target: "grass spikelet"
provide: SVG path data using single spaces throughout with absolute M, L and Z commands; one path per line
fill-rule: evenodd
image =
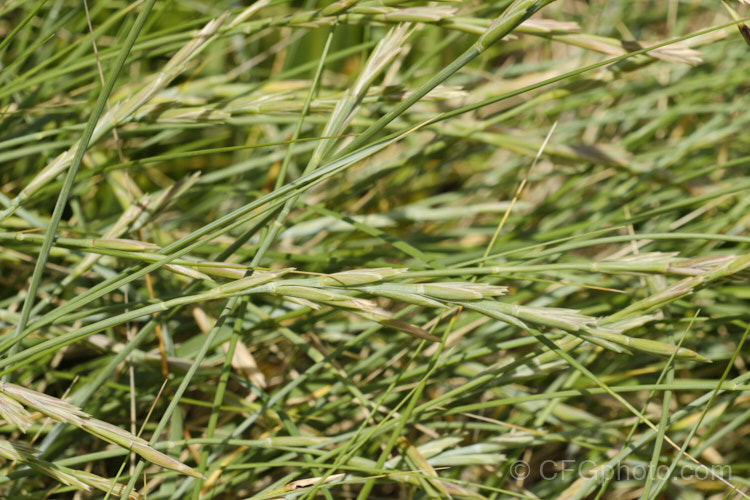
M 339 286 L 346 287 L 359 285 L 384 280 L 402 273 L 408 269 L 402 268 L 398 269 L 388 268 L 374 268 L 372 269 L 362 269 L 338 272 L 330 275 L 318 278 L 313 281 L 321 286 Z
M 0 416 L 9 424 L 15 427 L 25 433 L 33 425 L 33 420 L 29 414 L 18 401 L 7 396 L 4 392 L 0 392 Z
M 125 251 L 144 251 L 159 250 L 158 246 L 151 243 L 125 239 L 119 238 L 101 238 L 91 240 L 91 245 L 95 248 L 111 249 Z
M 114 491 L 117 495 L 125 492 L 125 485 L 118 483 L 85 471 L 75 470 L 37 458 L 38 451 L 21 443 L 0 440 L 0 456 L 27 466 L 66 485 L 73 486 L 88 492 L 94 487 L 104 492 Z M 131 492 L 126 495 L 129 500 L 144 500 L 143 496 L 136 492 Z
M 110 424 L 93 418 L 78 408 L 61 400 L 14 384 L 1 382 L 0 391 L 8 397 L 59 422 L 71 424 L 99 438 L 133 452 L 156 464 L 169 469 L 198 478 L 204 477 L 191 468 L 168 456 L 151 448 L 146 441 L 120 428 Z

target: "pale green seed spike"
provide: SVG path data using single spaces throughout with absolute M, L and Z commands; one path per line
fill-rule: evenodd
M 390 22 L 413 22 L 436 23 L 455 14 L 456 9 L 448 7 L 431 6 L 429 7 L 413 7 L 400 9 L 396 9 L 390 12 L 385 13 L 379 16 L 373 16 L 376 18 L 381 18 L 385 21 Z
M 670 265 L 668 271 L 673 273 L 680 274 L 695 275 L 703 273 L 724 265 L 734 260 L 735 255 L 717 255 L 713 256 L 684 259 L 679 259 Z
M 36 457 L 38 451 L 22 443 L 0 440 L 0 456 L 27 466 L 66 485 L 75 487 L 85 491 L 90 491 L 90 486 L 105 492 L 112 491 L 121 494 L 124 490 L 124 486 L 91 473 L 68 468 Z M 130 500 L 143 500 L 143 496 L 136 492 L 132 492 L 128 495 Z
M 322 301 L 335 307 L 354 309 L 365 311 L 374 310 L 380 310 L 375 303 L 369 300 L 355 297 L 342 296 L 335 299 L 336 300 L 326 301 Z
M 170 124 L 201 123 L 226 120 L 232 117 L 230 111 L 203 106 L 188 106 L 175 109 L 160 110 L 164 104 L 155 98 L 152 103 L 144 106 L 137 112 L 132 115 L 134 119 L 142 120 L 147 117 L 153 119 L 159 123 Z
M 330 437 L 320 436 L 270 436 L 260 440 L 251 442 L 251 446 L 266 447 L 288 447 L 293 446 L 308 447 L 330 445 L 336 441 Z
M 483 298 L 482 294 L 467 288 L 463 288 L 459 284 L 445 283 L 430 283 L 428 284 L 419 284 L 414 286 L 417 292 L 437 299 L 448 300 L 479 300 Z
M 617 332 L 624 332 L 644 325 L 657 319 L 657 315 L 643 315 L 630 318 L 627 318 L 617 322 L 607 324 L 607 329 Z
M 135 443 L 132 448 L 133 451 L 145 459 L 159 466 L 199 479 L 206 480 L 204 476 L 194 469 L 173 458 L 166 455 L 152 448 L 147 444 Z
M 619 333 L 592 328 L 586 330 L 588 334 L 595 338 L 607 341 L 635 350 L 660 356 L 670 357 L 674 354 L 676 359 L 706 362 L 711 362 L 711 360 L 689 349 L 658 341 L 649 339 L 629 337 Z
M 31 418 L 31 414 L 24 409 L 19 402 L 5 395 L 4 393 L 0 392 L 0 415 L 6 422 L 15 427 L 25 434 L 28 429 L 34 424 L 34 420 Z
M 406 290 L 400 285 L 382 284 L 384 285 L 378 285 L 366 287 L 358 287 L 357 289 L 369 294 L 383 297 L 402 302 L 433 308 L 446 308 L 446 305 L 435 300 Z
M 176 460 L 149 447 L 146 441 L 131 434 L 127 431 L 105 422 L 93 418 L 79 408 L 56 398 L 10 383 L 0 382 L 0 391 L 9 397 L 59 422 L 69 423 L 103 440 L 117 445 L 136 453 L 157 465 L 198 478 L 204 478 L 198 472 Z
M 447 436 L 432 440 L 417 447 L 422 456 L 428 459 L 456 446 L 466 439 L 462 436 Z
M 206 274 L 184 266 L 175 264 L 167 264 L 162 267 L 176 273 L 198 280 L 203 280 L 211 282 L 215 282 L 212 278 Z
M 137 454 L 147 460 L 159 466 L 197 478 L 202 479 L 206 478 L 190 467 L 150 447 L 146 441 L 120 428 L 96 419 L 90 418 L 83 422 L 80 427 L 84 430 L 101 439 L 129 450 Z
M 618 353 L 632 354 L 632 352 L 621 345 L 604 339 L 599 336 L 591 335 L 581 331 L 575 333 L 578 337 L 590 343 L 611 351 Z
M 508 311 L 507 304 L 503 304 L 499 302 L 491 301 L 474 301 L 460 302 L 456 301 L 455 303 L 490 317 L 518 327 L 522 329 L 527 329 L 528 327 L 525 323 L 507 312 Z
M 311 308 L 309 309 L 313 310 L 320 310 L 321 307 L 320 304 L 304 299 L 296 297 L 285 296 L 284 299 L 290 302 L 298 304 L 303 307 Z
M 77 407 L 59 399 L 10 383 L 4 382 L 0 382 L 0 390 L 6 395 L 21 404 L 40 412 L 45 415 L 58 421 L 79 425 L 82 419 L 88 415 Z
M 445 300 L 458 300 L 462 301 L 471 300 L 479 300 L 496 296 L 502 295 L 507 291 L 507 287 L 496 286 L 480 283 L 462 283 L 429 283 L 416 285 L 418 291 L 433 298 Z
M 121 484 L 85 471 L 75 470 L 71 474 L 84 483 L 105 492 L 112 492 L 117 495 L 121 495 L 125 490 L 125 486 Z M 129 500 L 142 500 L 145 498 L 139 492 L 131 491 L 128 495 Z
M 321 12 L 321 16 L 331 16 L 338 15 L 351 8 L 355 4 L 361 0 L 339 0 L 324 8 Z
M 542 326 L 560 328 L 594 344 L 619 353 L 626 352 L 622 347 L 595 336 L 585 334 L 581 330 L 591 318 L 580 314 L 573 310 L 554 308 L 542 308 L 514 305 L 491 301 L 477 301 L 475 302 L 461 302 L 460 304 L 467 308 L 523 329 L 529 328 L 525 321 Z
M 99 248 L 126 251 L 143 251 L 160 250 L 159 246 L 149 242 L 144 242 L 136 240 L 117 238 L 100 238 L 98 239 L 91 239 L 91 245 L 95 248 Z
M 196 261 L 195 266 L 200 268 L 204 272 L 210 275 L 238 280 L 243 278 L 248 268 L 245 266 L 223 262 L 209 261 Z
M 594 322 L 594 318 L 580 314 L 580 312 L 572 309 L 535 307 L 529 306 L 515 305 L 509 306 L 503 303 L 499 303 L 501 307 L 506 309 L 509 314 L 514 315 L 525 321 L 528 321 L 540 325 L 559 329 L 571 332 L 577 332 L 587 324 Z
M 715 280 L 721 278 L 730 277 L 736 275 L 744 276 L 750 268 L 750 254 L 745 255 L 735 256 L 731 261 L 712 270 L 704 275 L 707 281 Z
M 30 458 L 33 458 L 39 451 L 24 443 L 18 442 L 10 442 L 0 438 L 0 455 L 10 460 L 22 462 Z
M 41 473 L 53 478 L 62 483 L 70 486 L 74 486 L 85 491 L 90 491 L 90 487 L 74 475 L 72 470 L 55 464 L 54 463 L 41 460 L 35 457 L 24 460 L 24 464 Z
M 353 9 L 352 8 L 352 13 L 364 15 L 380 15 L 388 13 L 393 11 L 393 7 L 377 6 L 359 6 Z
M 310 280 L 312 282 L 321 286 L 354 286 L 383 280 L 387 278 L 407 271 L 407 268 L 374 268 L 372 269 L 359 269 L 340 272 Z
M 612 261 L 603 261 L 592 264 L 592 270 L 599 272 L 616 274 L 623 273 L 666 273 L 677 252 L 671 253 L 651 252 Z
M 39 472 L 55 479 L 64 484 L 89 491 L 89 486 L 74 476 L 71 470 L 40 459 L 35 456 L 38 451 L 22 443 L 12 442 L 0 439 L 0 456 L 12 461 L 16 461 L 30 467 Z
M 334 302 L 337 300 L 348 300 L 350 297 L 322 289 L 299 285 L 293 285 L 278 283 L 273 288 L 273 293 L 282 296 L 287 296 L 296 297 L 309 300 L 316 302 Z
M 607 324 L 627 318 L 635 314 L 644 314 L 652 311 L 684 296 L 691 294 L 695 288 L 702 284 L 705 280 L 705 274 L 684 279 L 651 296 L 636 302 L 621 310 L 613 314 L 605 320 L 600 320 L 600 324 Z
M 33 425 L 33 420 L 30 415 L 23 407 L 20 403 L 1 392 L 0 393 L 0 416 L 9 424 L 16 427 L 24 433 Z
M 217 287 L 218 292 L 215 292 L 219 295 L 224 295 L 234 293 L 244 292 L 251 288 L 263 285 L 292 271 L 295 268 L 286 268 L 275 271 L 255 271 L 252 276 L 240 279 Z

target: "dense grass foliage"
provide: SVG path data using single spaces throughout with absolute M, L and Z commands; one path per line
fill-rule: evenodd
M 484 498 L 647 499 L 748 498 L 750 383 L 747 360 L 750 198 L 749 49 L 737 27 L 750 12 L 738 2 L 585 2 L 581 0 L 422 2 L 387 0 L 233 2 L 9 0 L 0 7 L 0 284 L 0 497 L 7 499 L 76 498 L 220 499 L 323 498 Z

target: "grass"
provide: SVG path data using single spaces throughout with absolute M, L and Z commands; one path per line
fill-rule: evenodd
M 413 498 L 716 499 L 749 497 L 750 375 L 747 368 L 750 182 L 748 164 L 746 7 L 737 2 L 646 3 L 525 0 L 488 2 L 284 2 L 264 0 L 242 8 L 230 2 L 74 2 L 8 1 L 1 8 L 0 163 L 0 496 L 4 498 L 259 499 L 294 498 Z

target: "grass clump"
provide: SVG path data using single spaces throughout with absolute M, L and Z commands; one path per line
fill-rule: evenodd
M 4 498 L 476 498 L 748 498 L 746 429 L 750 417 L 746 363 L 749 194 L 743 5 L 667 2 L 658 6 L 539 0 L 484 2 L 256 2 L 245 8 L 230 2 L 52 3 L 43 0 L 3 5 L 0 170 L 0 402 L 0 495 Z

